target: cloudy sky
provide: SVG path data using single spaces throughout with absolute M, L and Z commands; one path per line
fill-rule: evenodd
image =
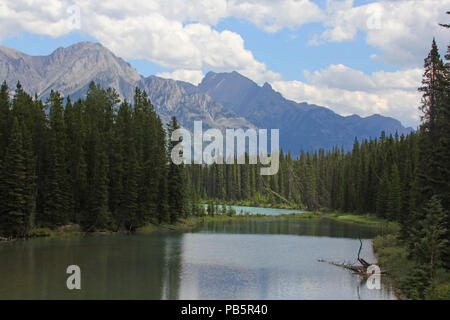
M 155 74 L 163 77 L 199 83 L 205 73 L 211 70 L 218 72 L 236 70 L 260 84 L 267 82 L 289 99 L 324 105 L 343 115 L 357 114 L 364 116 L 376 113 L 396 117 L 406 125 L 416 127 L 418 123 L 420 98 L 417 88 L 420 84 L 424 59 L 430 49 L 432 38 L 436 38 L 443 54 L 450 39 L 450 31 L 439 27 L 438 23 L 449 23 L 450 17 L 444 13 L 450 9 L 450 0 L 176 0 L 111 0 L 94 2 L 89 0 L 60 1 L 56 0 L 0 0 L 0 44 L 34 55 L 47 55 L 60 46 L 67 46 L 79 41 L 97 41 L 131 63 L 144 76 Z

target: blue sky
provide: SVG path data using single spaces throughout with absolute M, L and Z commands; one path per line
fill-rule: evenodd
M 396 117 L 405 124 L 415 126 L 419 123 L 417 108 L 421 99 L 416 90 L 420 83 L 423 60 L 429 49 L 432 37 L 436 37 L 443 52 L 450 37 L 437 23 L 448 20 L 445 12 L 450 6 L 450 0 L 355 0 L 210 0 L 206 3 L 200 0 L 187 2 L 179 0 L 141 2 L 130 0 L 125 4 L 118 0 L 94 3 L 86 0 L 62 1 L 56 0 L 29 2 L 22 0 L 5 0 L 0 11 L 0 44 L 33 55 L 47 55 L 59 47 L 66 47 L 80 41 L 97 41 L 125 59 L 144 76 L 155 75 L 198 83 L 207 71 L 238 71 L 260 84 L 267 82 L 289 99 L 324 105 L 343 115 L 356 114 L 367 116 L 376 113 Z
M 303 74 L 304 70 L 312 71 L 324 68 L 331 64 L 341 64 L 370 73 L 381 70 L 390 71 L 397 71 L 399 67 L 377 62 L 369 57 L 373 54 L 380 54 L 380 50 L 366 43 L 364 32 L 359 32 L 355 41 L 347 43 L 326 43 L 320 46 L 314 46 L 308 45 L 308 41 L 316 34 L 324 32 L 324 26 L 320 23 L 312 23 L 293 29 L 283 29 L 278 32 L 272 33 L 265 32 L 250 22 L 243 19 L 231 17 L 220 20 L 213 28 L 219 31 L 229 30 L 241 35 L 245 42 L 245 47 L 253 52 L 256 59 L 264 62 L 268 68 L 282 74 L 285 80 L 305 80 Z M 54 37 L 26 32 L 4 39 L 1 44 L 21 51 L 31 55 L 48 55 L 59 47 L 66 47 L 81 41 L 88 41 L 99 42 L 96 38 L 79 30 L 59 37 Z M 127 59 L 142 75 L 147 76 L 167 71 L 172 71 L 172 69 L 163 67 L 147 59 Z M 355 1 L 355 5 L 376 2 L 369 0 Z M 326 0 L 315 1 L 322 8 L 326 8 Z M 206 72 L 210 70 L 202 70 Z

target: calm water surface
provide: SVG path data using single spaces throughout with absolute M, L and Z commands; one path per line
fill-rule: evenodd
M 195 232 L 175 233 L 156 233 L 145 235 L 99 235 L 82 238 L 52 239 L 39 239 L 0 244 L 0 299 L 396 299 L 392 291 L 383 281 L 381 290 L 369 290 L 362 280 L 344 269 L 318 262 L 319 258 L 342 262 L 355 262 L 359 244 L 358 235 L 364 238 L 362 255 L 367 261 L 375 262 L 369 239 L 378 233 L 376 229 L 342 223 L 327 219 L 289 219 L 269 217 L 205 224 Z M 66 287 L 66 267 L 73 264 L 80 265 L 82 290 L 69 291 Z

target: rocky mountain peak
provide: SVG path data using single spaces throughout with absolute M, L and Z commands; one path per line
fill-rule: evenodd
M 194 120 L 203 120 L 205 127 L 230 128 L 280 128 L 280 142 L 283 150 L 290 150 L 296 155 L 301 149 L 308 150 L 322 148 L 329 149 L 335 146 L 351 147 L 355 138 L 378 137 L 383 129 L 387 133 L 409 133 L 411 128 L 404 128 L 398 120 L 378 115 L 364 118 L 357 116 L 343 117 L 326 108 L 304 103 L 299 103 L 286 99 L 268 83 L 261 86 L 236 71 L 225 73 L 208 72 L 198 87 L 186 82 L 165 79 L 155 76 L 144 78 L 128 63 L 100 44 L 92 42 L 81 42 L 70 46 L 58 48 L 48 56 L 31 56 L 10 48 L 0 47 L 0 81 L 6 80 L 10 89 L 14 89 L 18 80 L 29 94 L 37 93 L 39 98 L 45 100 L 53 88 L 65 96 L 70 95 L 73 101 L 85 95 L 91 80 L 105 88 L 114 87 L 123 100 L 132 101 L 135 87 L 146 91 L 161 119 L 166 122 L 174 115 L 184 127 L 192 128 Z

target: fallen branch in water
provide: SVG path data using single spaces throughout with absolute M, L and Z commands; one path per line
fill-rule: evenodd
M 354 273 L 367 277 L 368 277 L 375 273 L 376 269 L 368 271 L 368 270 L 373 264 L 370 263 L 360 257 L 360 255 L 362 247 L 362 243 L 361 239 L 359 239 L 360 243 L 360 247 L 359 247 L 357 259 L 358 261 L 361 265 L 356 265 L 327 261 L 323 259 L 318 259 L 318 262 L 323 262 L 350 270 Z M 386 271 L 382 270 L 380 270 L 380 274 L 386 274 Z

